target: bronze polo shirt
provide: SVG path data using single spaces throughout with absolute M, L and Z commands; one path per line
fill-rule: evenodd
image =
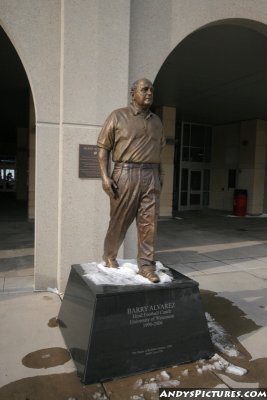
M 114 162 L 150 163 L 161 163 L 160 157 L 162 149 L 165 145 L 165 141 L 162 123 L 157 115 L 149 111 L 146 113 L 138 112 L 132 104 L 130 106 L 113 111 L 106 120 L 98 138 L 97 146 L 112 152 L 112 158 Z

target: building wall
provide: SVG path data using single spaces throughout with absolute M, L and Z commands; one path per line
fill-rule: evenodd
M 82 180 L 78 178 L 78 144 L 94 144 L 103 121 L 110 111 L 127 103 L 129 83 L 145 75 L 153 81 L 167 56 L 186 36 L 204 25 L 229 18 L 247 18 L 267 24 L 266 0 L 244 0 L 240 2 L 225 0 L 219 2 L 211 0 L 76 0 L 0 0 L 0 23 L 13 43 L 23 63 L 30 82 L 33 95 L 36 115 L 36 189 L 35 203 L 36 209 L 35 232 L 35 284 L 37 289 L 56 286 L 64 290 L 71 264 L 101 259 L 102 245 L 108 219 L 108 200 L 102 192 L 100 180 Z
M 266 138 L 267 134 L 266 125 L 266 121 L 254 120 L 256 121 L 247 121 L 241 122 L 240 137 L 240 161 L 239 168 L 238 185 L 243 187 L 248 190 L 248 214 L 261 214 L 264 210 L 264 186 L 266 166 Z
M 233 124 L 213 127 L 212 161 L 211 194 L 210 208 L 233 211 L 233 201 L 234 189 L 228 187 L 228 173 L 229 169 L 234 169 L 237 171 L 236 180 L 236 189 L 246 189 L 248 193 L 247 206 L 247 212 L 250 214 L 259 214 L 266 210 L 264 205 L 265 187 L 266 155 L 267 121 L 255 120 L 244 121 Z
M 229 169 L 234 169 L 238 171 L 239 147 L 240 135 L 239 128 L 239 124 L 228 124 L 230 125 L 217 126 L 213 128 L 212 144 L 211 169 L 210 205 L 210 208 L 224 210 L 232 210 L 233 206 L 233 197 L 234 189 L 228 188 L 228 173 Z

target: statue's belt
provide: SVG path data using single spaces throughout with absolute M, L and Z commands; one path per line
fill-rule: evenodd
M 123 162 L 115 162 L 115 168 L 130 169 L 136 168 L 143 169 L 159 169 L 159 164 L 157 163 L 141 163 Z

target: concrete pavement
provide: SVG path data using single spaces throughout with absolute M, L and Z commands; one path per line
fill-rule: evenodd
M 29 285 L 23 288 L 19 280 L 9 288 L 3 285 L 0 297 L 0 355 L 0 400 L 61 400 L 102 399 L 119 400 L 158 399 L 158 387 L 170 386 L 188 388 L 199 387 L 260 388 L 267 387 L 267 263 L 267 226 L 265 218 L 233 218 L 224 213 L 208 211 L 183 213 L 172 219 L 162 219 L 159 223 L 157 254 L 158 259 L 199 282 L 204 308 L 220 327 L 224 328 L 227 341 L 239 351 L 237 356 L 222 354 L 223 358 L 233 364 L 248 369 L 248 374 L 240 376 L 214 368 L 215 361 L 197 362 L 114 380 L 107 383 L 83 386 L 76 376 L 75 367 L 67 351 L 56 321 L 61 302 L 60 297 L 52 292 L 33 292 Z M 29 241 L 26 247 L 21 246 L 19 255 L 14 251 L 14 264 L 10 245 L 0 249 L 0 267 L 0 274 L 10 273 L 14 278 L 19 274 L 18 257 L 24 257 L 31 247 Z M 28 272 L 33 270 L 27 265 Z

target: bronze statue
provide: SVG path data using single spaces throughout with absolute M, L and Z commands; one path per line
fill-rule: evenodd
M 106 267 L 115 268 L 119 267 L 116 259 L 119 248 L 125 237 L 127 230 L 136 218 L 138 237 L 138 252 L 137 261 L 140 275 L 144 276 L 154 283 L 159 282 L 159 278 L 155 271 L 155 263 L 154 258 L 157 227 L 157 220 L 159 212 L 159 199 L 162 183 L 161 153 L 165 143 L 162 124 L 158 116 L 150 111 L 153 100 L 153 84 L 147 79 L 140 79 L 133 84 L 131 88 L 132 101 L 130 106 L 113 111 L 106 120 L 98 138 L 98 157 L 100 168 L 103 188 L 110 198 L 110 221 L 104 244 L 104 253 L 103 257 Z M 109 173 L 109 166 L 110 153 L 115 164 L 111 177 Z

